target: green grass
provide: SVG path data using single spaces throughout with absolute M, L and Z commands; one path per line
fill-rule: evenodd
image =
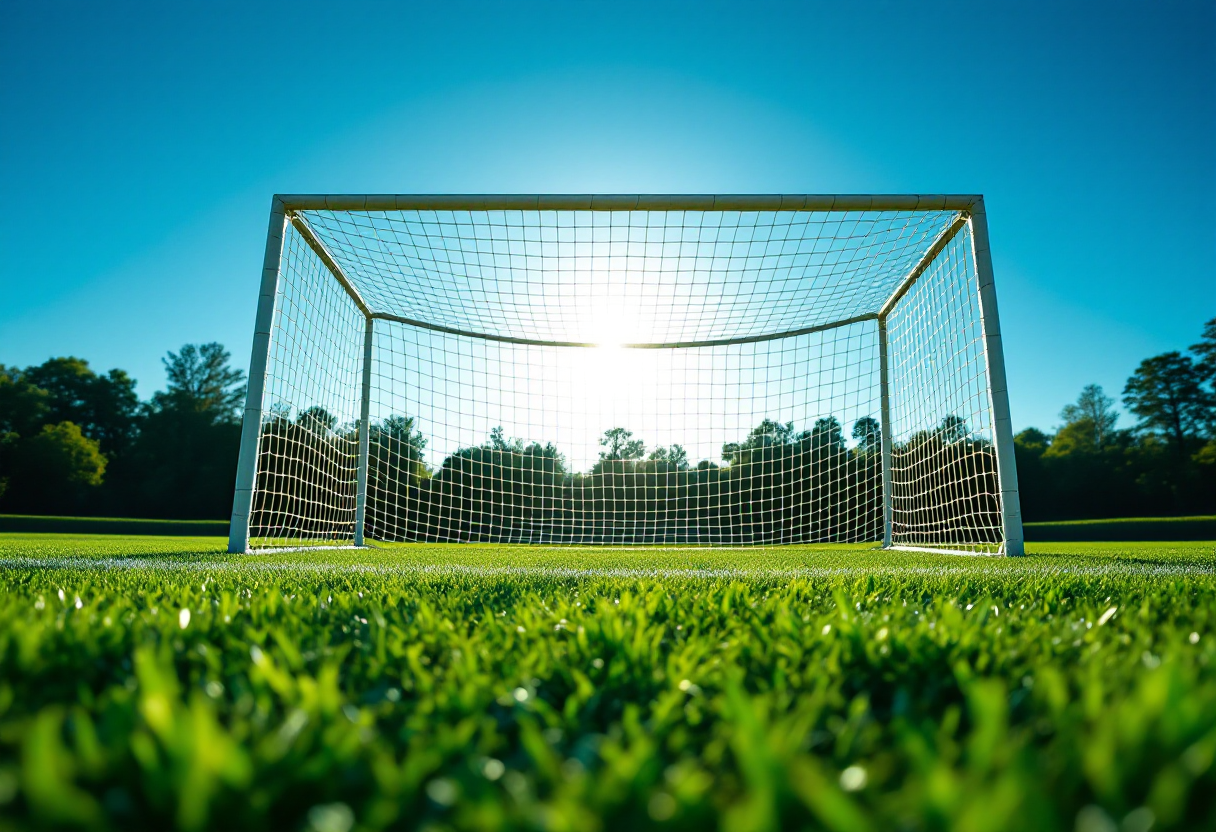
M 1211 543 L 1039 544 L 1022 560 L 879 552 L 860 546 L 724 550 L 417 546 L 229 558 L 216 538 L 0 534 L 0 828 L 227 829 L 533 829 L 1132 830 L 1216 827 L 1216 556 Z

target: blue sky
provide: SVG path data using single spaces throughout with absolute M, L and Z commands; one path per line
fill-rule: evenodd
M 987 198 L 1015 425 L 1048 427 L 1084 384 L 1098 382 L 1116 395 L 1140 358 L 1191 344 L 1216 309 L 1216 10 L 1211 2 L 1064 4 L 559 3 L 147 4 L 45 2 L 0 6 L 0 363 L 25 365 L 68 353 L 133 372 L 145 398 L 164 383 L 159 357 L 186 342 L 222 341 L 243 367 L 248 359 L 268 199 L 273 192 L 980 192 Z

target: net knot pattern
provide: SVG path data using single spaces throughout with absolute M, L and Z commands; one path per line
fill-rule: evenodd
M 448 208 L 356 211 L 316 206 L 286 211 L 264 388 L 258 411 L 257 469 L 249 521 L 250 548 L 350 545 L 357 540 L 514 543 L 763 545 L 805 542 L 877 542 L 981 552 L 999 552 L 1003 541 L 994 427 L 971 228 L 960 210 L 551 210 Z

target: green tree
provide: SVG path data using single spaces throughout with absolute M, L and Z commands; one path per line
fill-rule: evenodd
M 1189 348 L 1195 356 L 1195 367 L 1206 388 L 1207 399 L 1206 418 L 1206 431 L 1208 439 L 1216 443 L 1216 317 L 1206 322 L 1200 341 Z
M 522 439 L 506 437 L 504 429 L 501 425 L 491 429 L 489 442 L 486 447 L 493 450 L 519 454 L 523 452 L 524 448 L 524 443 Z
M 558 475 L 566 474 L 566 459 L 554 443 L 546 443 L 532 442 L 521 451 L 521 455 L 529 462 L 534 469 L 543 470 Z
M 333 432 L 337 424 L 338 419 L 322 406 L 313 406 L 302 411 L 297 419 L 297 424 L 309 432 L 323 436 L 326 436 Z
M 135 390 L 135 383 L 125 371 L 114 368 L 102 376 L 94 372 L 85 360 L 74 357 L 59 357 L 26 369 L 23 376 L 27 382 L 47 392 L 45 421 L 53 424 L 70 421 L 77 425 L 85 436 L 97 440 L 103 452 L 110 456 L 123 453 L 129 448 L 138 431 L 140 406 Z
M 812 428 L 810 436 L 813 447 L 828 449 L 839 452 L 844 450 L 845 445 L 843 435 L 843 429 L 840 423 L 835 417 L 830 416 L 817 419 Z M 790 423 L 791 430 L 792 434 L 792 423 Z
M 866 416 L 855 421 L 851 434 L 853 439 L 858 442 L 858 450 L 864 453 L 875 452 L 881 448 L 881 427 L 879 422 L 872 417 Z
M 1099 451 L 1110 445 L 1115 438 L 1118 414 L 1114 409 L 1114 400 L 1106 396 L 1101 385 L 1091 384 L 1083 388 L 1076 402 L 1065 406 L 1061 411 L 1060 416 L 1064 423 L 1057 433 L 1053 446 L 1056 455 L 1076 451 Z
M 213 342 L 201 345 L 185 344 L 177 354 L 171 352 L 162 360 L 168 377 L 167 389 L 153 396 L 153 406 L 160 410 L 188 411 L 211 414 L 216 421 L 235 421 L 245 396 L 244 373 L 228 366 L 230 355 L 221 344 Z
M 46 421 L 50 410 L 49 395 L 47 391 L 32 383 L 24 373 L 16 368 L 11 368 L 0 364 L 0 436 L 11 433 L 19 435 L 29 436 L 38 431 Z
M 1014 451 L 1023 513 L 1027 518 L 1036 519 L 1048 517 L 1057 506 L 1054 494 L 1055 484 L 1047 474 L 1047 464 L 1044 457 L 1050 447 L 1052 438 L 1040 429 L 1031 427 L 1023 430 L 1014 436 Z
M 605 431 L 603 437 L 599 440 L 599 444 L 606 449 L 600 453 L 601 461 L 636 460 L 642 458 L 645 452 L 644 442 L 639 439 L 634 439 L 632 432 L 624 428 L 617 427 Z
M 157 393 L 146 409 L 146 416 L 124 471 L 124 487 L 131 512 L 147 516 L 191 518 L 223 518 L 230 512 L 241 428 L 237 408 L 244 396 L 243 374 L 228 366 L 229 355 L 220 344 L 212 343 L 199 346 L 187 344 L 177 354 L 170 352 L 164 360 L 168 378 L 167 390 Z
M 39 513 L 75 513 L 87 504 L 89 498 L 102 483 L 107 463 L 97 441 L 84 436 L 78 425 L 66 421 L 55 424 L 44 425 L 38 434 L 10 443 L 12 460 L 5 464 L 5 477 L 10 483 L 5 506 L 12 510 Z
M 419 430 L 415 430 L 415 417 L 395 415 L 388 417 L 381 422 L 378 428 L 374 426 L 371 432 L 374 438 L 378 430 L 384 442 L 394 442 L 400 444 L 410 459 L 416 462 L 420 461 L 422 452 L 425 448 L 428 441 Z
M 748 452 L 770 447 L 788 445 L 794 440 L 794 425 L 792 421 L 783 424 L 767 417 L 758 426 L 752 429 L 742 443 L 728 443 L 723 445 L 722 456 L 729 465 L 745 461 L 748 456 Z
M 682 471 L 690 468 L 687 452 L 680 444 L 674 444 L 669 447 L 657 447 L 649 456 L 649 460 L 659 462 L 665 462 L 673 469 Z
M 964 442 L 970 438 L 971 433 L 965 419 L 957 415 L 949 415 L 944 417 L 936 432 L 942 441 L 948 444 L 955 444 Z
M 1191 346 L 1190 351 L 1196 355 L 1196 369 L 1209 386 L 1216 387 L 1216 317 L 1206 322 L 1199 342 Z
M 1201 375 L 1192 359 L 1175 350 L 1142 361 L 1124 388 L 1123 400 L 1128 409 L 1140 418 L 1139 429 L 1144 432 L 1157 434 L 1167 439 L 1179 455 L 1185 455 L 1187 446 L 1204 430 L 1209 419 L 1210 395 L 1203 388 Z

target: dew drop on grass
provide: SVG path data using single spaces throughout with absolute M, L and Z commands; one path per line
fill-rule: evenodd
M 840 785 L 845 791 L 854 792 L 864 788 L 867 782 L 867 772 L 860 766 L 854 765 L 848 767 L 841 772 L 840 779 Z
M 513 697 L 516 701 L 521 703 L 526 701 L 529 697 L 528 691 L 522 687 L 517 687 L 513 692 Z
M 1098 626 L 1103 626 L 1109 621 L 1112 616 L 1114 616 L 1117 610 L 1117 606 L 1112 606 L 1103 613 L 1098 620 Z
M 831 629 L 831 624 L 825 624 L 822 629 L 821 632 L 822 635 L 826 635 L 830 633 Z
M 447 807 L 454 805 L 458 795 L 458 788 L 455 782 L 446 778 L 438 778 L 427 783 L 426 790 L 428 797 L 437 804 Z
M 16 795 L 18 790 L 18 780 L 14 773 L 7 771 L 0 771 L 0 805 L 4 805 L 12 801 Z
M 505 765 L 500 761 L 493 758 L 489 758 L 482 764 L 482 772 L 486 779 L 491 781 L 495 781 L 502 777 L 505 771 Z
M 314 806 L 308 811 L 308 823 L 310 832 L 348 832 L 354 825 L 355 819 L 353 811 L 345 804 L 339 802 Z
M 1155 824 L 1155 816 L 1151 809 L 1142 805 L 1141 807 L 1134 809 L 1125 816 L 1120 827 L 1122 832 L 1149 832 Z
M 597 657 L 592 660 L 592 666 L 597 669 L 602 669 L 604 665 L 604 661 L 600 658 Z
M 1189 635 L 1188 640 L 1192 645 L 1197 644 L 1200 640 L 1200 636 L 1198 632 L 1193 632 Z
M 189 609 L 183 608 L 179 613 L 178 619 L 179 627 L 184 630 L 188 627 L 191 619 L 191 613 Z
M 664 792 L 658 792 L 651 797 L 648 803 L 648 812 L 651 818 L 656 821 L 664 821 L 670 819 L 675 813 L 677 806 L 675 799 L 670 795 Z
M 1089 805 L 1082 808 L 1077 815 L 1075 825 L 1076 832 L 1118 832 L 1118 827 L 1100 806 Z

